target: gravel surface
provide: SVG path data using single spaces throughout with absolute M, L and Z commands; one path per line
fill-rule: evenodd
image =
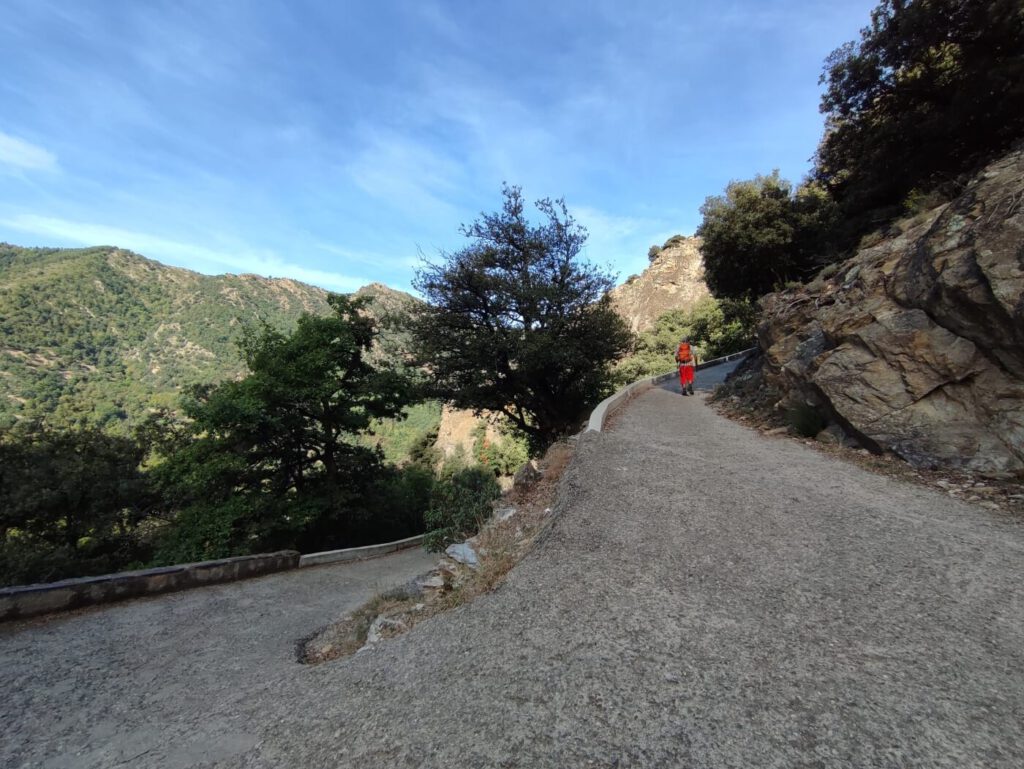
M 293 664 L 291 644 L 333 613 L 315 619 L 300 590 L 267 604 L 239 606 L 238 586 L 222 586 L 220 601 L 187 603 L 191 593 L 3 633 L 3 678 L 16 692 L 4 700 L 0 764 L 6 766 L 441 767 L 936 767 L 993 769 L 1024 766 L 1024 591 L 1021 584 L 1024 526 L 995 512 L 861 470 L 788 439 L 765 437 L 716 415 L 699 397 L 684 398 L 668 386 L 650 390 L 622 411 L 612 432 L 583 436 L 562 485 L 554 524 L 497 591 L 356 656 L 310 668 Z M 157 609 L 171 599 L 180 610 Z

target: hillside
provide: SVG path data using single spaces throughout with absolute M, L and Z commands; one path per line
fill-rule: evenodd
M 155 407 L 174 407 L 182 387 L 239 376 L 244 370 L 235 343 L 244 324 L 262 319 L 279 329 L 290 330 L 303 312 L 327 313 L 327 291 L 289 279 L 242 275 L 208 276 L 165 265 L 113 246 L 78 249 L 23 248 L 0 243 L 0 428 L 25 418 L 42 418 L 54 426 L 93 424 L 120 431 Z M 358 292 L 372 297 L 371 312 L 387 317 L 416 301 L 411 296 L 375 283 Z M 382 348 L 401 341 L 385 332 Z
M 672 310 L 690 310 L 702 299 L 710 295 L 704 279 L 704 272 L 699 238 L 676 236 L 668 240 L 662 249 L 652 256 L 650 265 L 639 276 L 632 276 L 611 292 L 612 304 L 634 332 L 641 333 L 652 328 L 659 317 Z
M 762 354 L 760 371 L 747 374 L 751 384 L 796 408 L 814 407 L 832 432 L 876 452 L 891 452 L 919 468 L 959 468 L 998 478 L 1021 478 L 1024 471 L 1024 278 L 1021 245 L 1024 228 L 1024 151 L 1017 150 L 987 165 L 953 201 L 896 222 L 864 240 L 853 257 L 827 268 L 808 284 L 763 297 L 758 339 Z

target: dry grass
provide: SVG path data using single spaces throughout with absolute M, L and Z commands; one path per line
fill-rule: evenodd
M 442 557 L 437 573 L 444 578 L 444 586 L 419 593 L 407 590 L 391 591 L 375 597 L 359 608 L 300 644 L 298 652 L 299 662 L 317 664 L 354 654 L 366 646 L 368 633 L 375 620 L 381 616 L 390 622 L 380 631 L 383 638 L 392 637 L 431 617 L 465 604 L 497 588 L 516 564 L 528 553 L 537 537 L 549 523 L 558 483 L 572 456 L 572 448 L 568 444 L 559 443 L 552 446 L 541 461 L 542 479 L 529 488 L 512 489 L 495 504 L 497 510 L 515 507 L 516 513 L 505 520 L 490 519 L 472 541 L 479 558 L 478 568 L 473 569 Z

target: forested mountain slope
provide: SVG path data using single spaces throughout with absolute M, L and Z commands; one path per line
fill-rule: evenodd
M 125 250 L 107 246 L 82 249 L 23 248 L 0 243 L 0 428 L 23 418 L 42 418 L 55 427 L 92 424 L 115 430 L 127 429 L 153 407 L 175 407 L 180 389 L 191 384 L 215 382 L 240 375 L 245 370 L 235 344 L 245 324 L 263 320 L 277 328 L 289 331 L 303 312 L 327 313 L 327 291 L 289 279 L 242 275 L 209 276 L 167 266 Z M 372 296 L 371 310 L 386 314 L 414 301 L 409 295 L 375 284 L 360 290 Z

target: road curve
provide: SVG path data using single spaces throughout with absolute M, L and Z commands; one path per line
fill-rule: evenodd
M 3 766 L 261 767 L 933 767 L 998 769 L 1024 766 L 1024 594 L 1020 576 L 1024 539 L 1021 523 L 932 491 L 868 473 L 790 440 L 764 437 L 714 414 L 700 396 L 684 398 L 671 385 L 650 390 L 625 408 L 610 432 L 584 434 L 563 483 L 555 523 L 536 548 L 497 591 L 357 656 L 312 668 L 271 662 L 254 672 L 243 647 L 236 662 L 214 625 L 189 635 L 187 613 L 166 633 L 201 672 L 176 664 L 177 683 L 162 672 L 163 656 L 146 664 L 153 631 L 140 624 L 128 650 L 104 650 L 112 638 L 102 622 L 94 623 L 78 649 L 57 625 L 3 638 L 6 678 L 14 673 L 18 696 L 3 703 Z M 251 610 L 252 632 L 293 610 L 283 601 Z M 131 673 L 115 670 L 121 699 L 101 679 L 110 662 L 133 665 Z

